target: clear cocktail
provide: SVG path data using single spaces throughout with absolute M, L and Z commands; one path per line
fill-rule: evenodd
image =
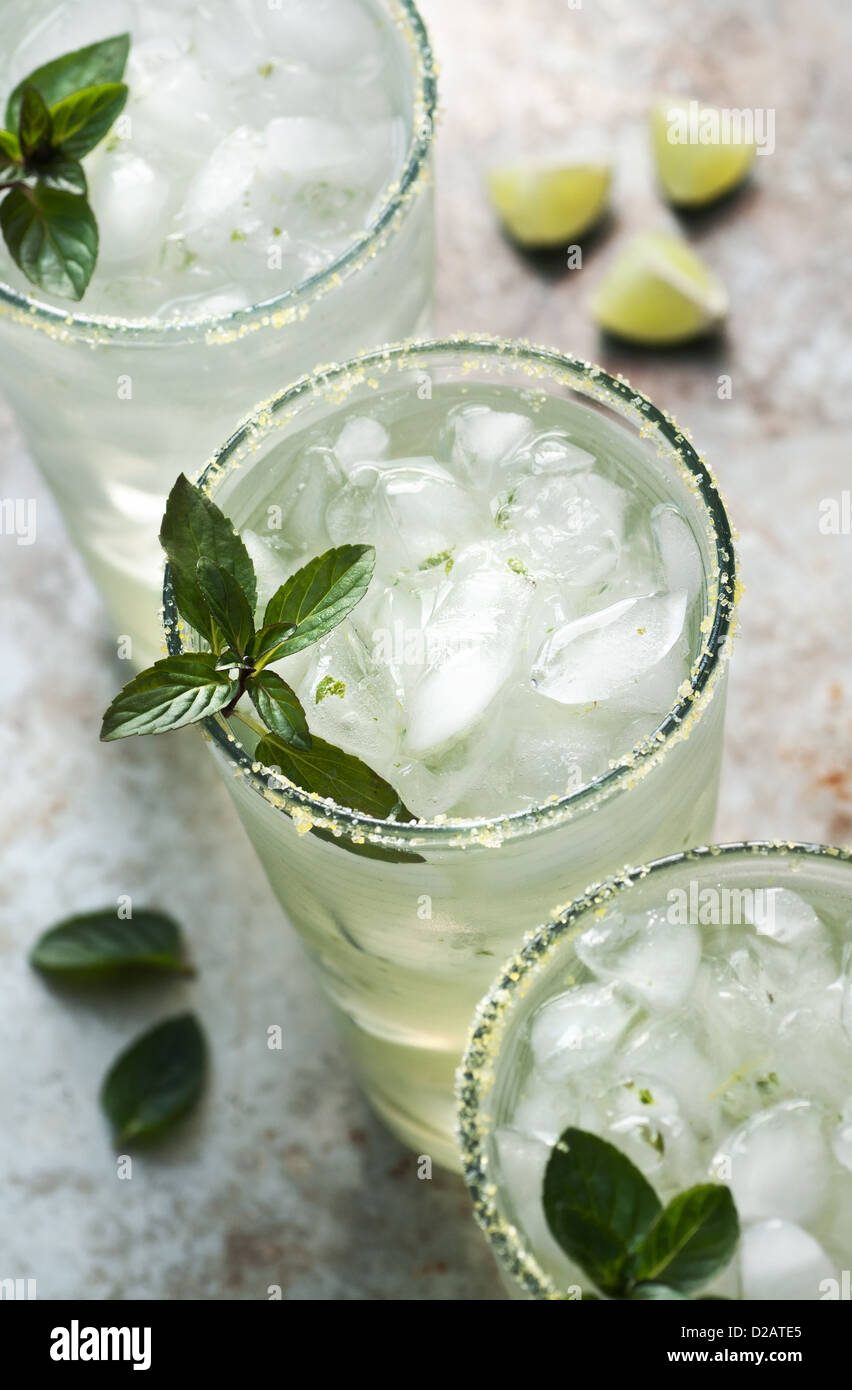
M 435 95 L 431 55 L 420 18 L 410 0 L 303 0 L 156 5 L 130 0 L 107 6 L 88 0 L 30 0 L 6 6 L 0 93 L 53 57 L 126 29 L 132 38 L 127 68 L 128 103 L 112 132 L 85 160 L 91 203 L 101 231 L 96 270 L 80 305 L 37 292 L 0 246 L 0 363 L 3 385 L 28 444 L 60 502 L 70 531 L 103 593 L 117 635 L 128 635 L 134 662 L 142 666 L 160 651 L 160 571 L 156 532 L 168 488 L 187 461 L 205 458 L 253 401 L 329 358 L 421 329 L 430 314 L 433 279 L 433 219 L 429 164 Z
M 280 899 L 303 937 L 340 1016 L 372 1101 L 391 1126 L 420 1151 L 452 1164 L 452 1078 L 474 1004 L 503 953 L 591 880 L 629 859 L 700 842 L 710 833 L 715 807 L 724 701 L 723 649 L 731 618 L 734 575 L 728 522 L 710 475 L 678 429 L 624 383 L 556 354 L 488 339 L 385 349 L 301 383 L 260 409 L 209 466 L 203 485 L 242 533 L 257 572 L 260 604 L 311 557 L 334 545 L 368 541 L 376 550 L 375 574 L 364 599 L 320 644 L 289 657 L 276 668 L 300 696 L 312 733 L 365 761 L 394 788 L 415 820 L 378 821 L 307 793 L 252 759 L 258 736 L 250 717 L 208 720 L 206 727 L 242 819 Z M 176 625 L 167 581 L 170 651 L 189 641 Z
M 736 1256 L 705 1291 L 736 1299 L 811 1300 L 840 1298 L 852 1244 L 852 861 L 846 851 L 816 846 L 756 843 L 701 849 L 622 874 L 587 892 L 558 921 L 531 936 L 480 1004 L 458 1080 L 463 1161 L 477 1214 L 514 1295 L 549 1299 L 590 1284 L 553 1238 L 542 1208 L 542 1181 L 551 1147 L 569 1125 L 590 1132 L 622 1150 L 649 1180 L 664 1204 L 692 1184 L 715 1182 L 729 1185 L 739 1214 L 740 1238 Z

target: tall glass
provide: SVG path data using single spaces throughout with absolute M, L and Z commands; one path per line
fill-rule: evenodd
M 713 931 L 713 947 L 706 935 L 695 985 L 671 1023 L 673 1031 L 702 1006 L 707 976 L 702 974 L 708 951 L 721 941 L 725 952 L 744 958 L 743 920 L 749 921 L 748 903 L 762 905 L 764 928 L 771 917 L 764 894 L 774 889 L 791 890 L 813 907 L 827 928 L 835 960 L 825 976 L 848 964 L 852 943 L 852 853 L 834 847 L 781 841 L 736 843 L 697 849 L 624 871 L 586 890 L 559 918 L 528 937 L 519 953 L 507 961 L 477 1008 L 457 1082 L 459 1105 L 458 1132 L 462 1161 L 477 1220 L 486 1235 L 512 1298 L 555 1299 L 566 1297 L 566 1287 L 579 1288 L 583 1273 L 567 1268 L 546 1229 L 539 1196 L 541 1179 L 526 1168 L 521 1186 L 507 1171 L 506 1162 L 524 1161 L 519 1149 L 500 1149 L 500 1131 L 515 1133 L 519 1108 L 543 1082 L 534 1079 L 529 1025 L 537 1010 L 586 975 L 574 945 L 581 934 L 611 912 L 630 919 L 647 912 L 663 918 L 678 905 L 671 930 L 678 932 L 685 921 Z M 737 975 L 747 982 L 741 966 L 724 1004 L 731 1033 L 709 1057 L 709 1072 L 689 1092 L 692 1107 L 708 1106 L 724 1093 L 730 1093 L 743 1121 L 793 1095 L 792 1106 L 824 1101 L 836 1079 L 829 1076 L 831 1061 L 819 1038 L 820 1020 L 812 1005 L 798 1008 L 791 1025 L 799 1028 L 799 1039 L 791 1035 L 780 1057 L 750 1039 L 745 1056 L 737 1049 Z M 847 1253 L 852 1227 L 849 1172 L 838 1163 L 833 1185 L 842 1217 L 827 1218 L 829 1237 Z M 724 1297 L 747 1297 L 736 1258 L 722 1276 Z M 713 1158 L 712 1130 L 708 1124 L 710 1170 L 688 1181 L 729 1180 L 723 1164 Z M 674 1045 L 683 1067 L 678 1087 L 689 1086 L 689 1055 L 693 1045 L 686 1033 Z M 792 1178 L 794 1191 L 818 1181 L 814 1167 Z M 765 1225 L 783 1227 L 783 1213 L 767 1210 Z M 753 1212 L 740 1212 L 741 1231 L 759 1219 Z M 839 980 L 826 989 L 840 1010 Z M 695 908 L 697 903 L 718 916 L 708 924 Z M 616 1050 L 617 1060 L 630 1048 L 630 1032 Z M 835 1296 L 820 1292 L 816 1275 L 808 1297 Z M 769 995 L 769 1003 L 786 1010 L 783 998 Z M 595 1091 L 587 1080 L 582 1093 L 591 1101 Z M 779 1147 L 765 1157 L 774 1166 Z M 774 1276 L 785 1274 L 783 1258 Z M 790 1165 L 789 1153 L 776 1162 Z M 776 940 L 789 940 L 782 929 Z
M 455 1167 L 453 1077 L 474 1005 L 491 977 L 495 961 L 591 881 L 626 861 L 701 842 L 709 836 L 715 812 L 724 706 L 725 646 L 733 614 L 734 566 L 729 523 L 711 475 L 678 427 L 624 381 L 554 352 L 482 337 L 380 349 L 289 387 L 240 428 L 202 474 L 202 484 L 241 529 L 274 489 L 275 451 L 284 434 L 335 415 L 367 414 L 378 393 L 404 388 L 424 399 L 438 382 L 496 383 L 530 397 L 539 391 L 580 409 L 591 430 L 606 427 L 612 448 L 630 458 L 658 497 L 675 502 L 695 534 L 704 567 L 700 653 L 658 731 L 585 786 L 540 808 L 465 823 L 387 823 L 329 805 L 289 784 L 268 781 L 230 729 L 217 718 L 205 724 L 210 747 L 280 902 L 299 932 L 334 1006 L 372 1103 L 388 1124 L 409 1146 Z M 182 651 L 187 634 L 176 621 L 168 574 L 164 594 L 169 651 Z M 397 855 L 394 863 L 345 849 L 363 845 Z
M 413 0 L 378 0 L 392 15 L 399 38 L 399 61 L 410 69 L 409 148 L 404 172 L 372 225 L 332 265 L 296 287 L 244 309 L 188 320 L 130 320 L 57 308 L 0 283 L 0 381 L 29 448 L 58 501 L 70 532 L 102 594 L 117 638 L 136 665 L 145 665 L 161 654 L 161 567 L 157 533 L 165 496 L 178 473 L 211 453 L 251 403 L 335 355 L 348 355 L 371 343 L 394 340 L 429 327 L 434 283 L 434 218 L 430 163 L 436 94 L 433 60 L 426 32 Z M 4 17 L 4 42 L 11 48 L 55 7 L 55 0 L 12 0 Z

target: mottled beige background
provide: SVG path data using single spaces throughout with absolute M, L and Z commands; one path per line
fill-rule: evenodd
M 0 614 L 2 818 L 0 822 L 0 1039 L 6 1063 L 0 1071 L 0 1277 L 37 1276 L 40 1296 L 259 1298 L 273 1282 L 291 1299 L 490 1298 L 500 1292 L 456 1180 L 417 1181 L 413 1162 L 371 1119 L 297 951 L 193 733 L 105 748 L 95 741 L 99 716 L 122 674 L 110 654 L 96 598 L 6 415 L 0 417 L 0 495 L 38 498 L 39 543 L 26 549 L 0 537 L 4 600 Z M 852 537 L 820 534 L 820 502 L 852 487 L 849 436 L 852 402 L 850 10 L 843 0 L 582 0 L 422 0 L 442 67 L 443 118 L 439 138 L 438 327 L 519 335 L 595 359 L 629 378 L 679 419 L 716 470 L 738 529 L 746 589 L 731 679 L 726 757 L 717 837 L 775 836 L 852 841 L 851 641 Z M 620 244 L 642 226 L 677 224 L 656 195 L 641 119 L 651 96 L 669 91 L 776 112 L 776 153 L 758 160 L 752 184 L 718 209 L 683 221 L 683 230 L 730 288 L 733 313 L 721 342 L 677 353 L 647 353 L 600 341 L 585 310 L 591 288 Z M 108 903 L 121 893 L 171 906 L 187 929 L 200 972 L 197 982 L 85 1002 L 48 990 L 29 973 L 23 955 L 39 929 L 64 912 Z M 198 1009 L 211 1036 L 216 1066 L 204 1111 L 156 1156 L 137 1160 L 133 1182 L 120 1184 L 94 1098 L 106 1062 L 138 1028 L 186 1003 Z M 611 222 L 586 247 L 583 269 L 568 271 L 561 256 L 525 259 L 501 238 L 482 194 L 482 170 L 502 149 L 539 148 L 596 132 L 610 141 L 618 162 Z M 265 1028 L 275 1022 L 285 1031 L 283 1052 L 265 1049 Z M 718 375 L 731 376 L 732 400 L 717 399 Z

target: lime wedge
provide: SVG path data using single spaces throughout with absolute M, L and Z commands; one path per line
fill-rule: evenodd
M 597 322 L 608 331 L 638 343 L 662 346 L 686 341 L 712 329 L 724 318 L 728 305 L 725 289 L 681 237 L 652 229 L 637 236 L 615 261 L 599 286 L 592 302 L 592 312 Z
M 681 206 L 699 206 L 708 204 L 740 183 L 749 171 L 754 160 L 756 145 L 742 139 L 742 132 L 729 113 L 727 117 L 719 108 L 703 106 L 694 101 L 675 98 L 659 100 L 650 110 L 650 122 L 653 150 L 660 182 L 665 193 L 672 203 Z
M 521 245 L 529 247 L 553 247 L 565 245 L 600 219 L 607 201 L 611 173 L 609 165 L 604 163 L 554 163 L 550 162 L 505 166 L 492 169 L 488 177 L 489 192 L 495 208 L 509 235 Z

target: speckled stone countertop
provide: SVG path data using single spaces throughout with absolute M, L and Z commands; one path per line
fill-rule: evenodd
M 264 1298 L 275 1283 L 287 1299 L 489 1299 L 503 1296 L 458 1180 L 437 1173 L 429 1183 L 366 1109 L 300 953 L 194 733 L 106 748 L 95 740 L 99 716 L 122 675 L 107 646 L 99 602 L 7 415 L 0 416 L 0 496 L 38 498 L 39 544 L 24 548 L 0 537 L 4 600 L 0 614 L 2 817 L 0 821 L 0 1037 L 5 1063 L 0 1076 L 0 1277 L 36 1277 L 39 1297 Z M 820 533 L 820 503 L 851 488 L 852 347 L 850 102 L 848 76 L 852 12 L 841 0 L 581 0 L 422 0 L 440 62 L 444 113 L 439 141 L 438 329 L 491 331 L 554 345 L 623 373 L 679 419 L 715 468 L 738 530 L 746 592 L 732 671 L 718 839 L 777 836 L 847 843 L 852 839 L 852 644 L 849 640 L 852 538 Z M 584 310 L 591 288 L 620 244 L 643 225 L 675 223 L 656 196 L 640 119 L 650 96 L 668 91 L 692 93 L 721 105 L 775 109 L 777 147 L 742 193 L 682 226 L 729 287 L 733 308 L 724 340 L 677 354 L 635 352 L 599 339 Z M 481 171 L 502 148 L 551 144 L 586 126 L 599 126 L 612 141 L 619 161 L 611 222 L 587 246 L 583 270 L 566 270 L 563 257 L 523 258 L 501 238 L 482 194 Z M 214 1048 L 212 1084 L 201 1112 L 155 1155 L 135 1158 L 132 1181 L 121 1181 L 95 1099 L 104 1066 L 134 1033 L 187 1000 L 202 1015 Z M 197 980 L 84 998 L 50 990 L 26 967 L 25 952 L 40 929 L 67 912 L 107 904 L 123 893 L 171 907 L 186 929 L 199 973 Z M 267 1051 L 264 1029 L 280 1023 L 283 1051 Z M 731 377 L 731 400 L 716 396 L 721 374 Z

